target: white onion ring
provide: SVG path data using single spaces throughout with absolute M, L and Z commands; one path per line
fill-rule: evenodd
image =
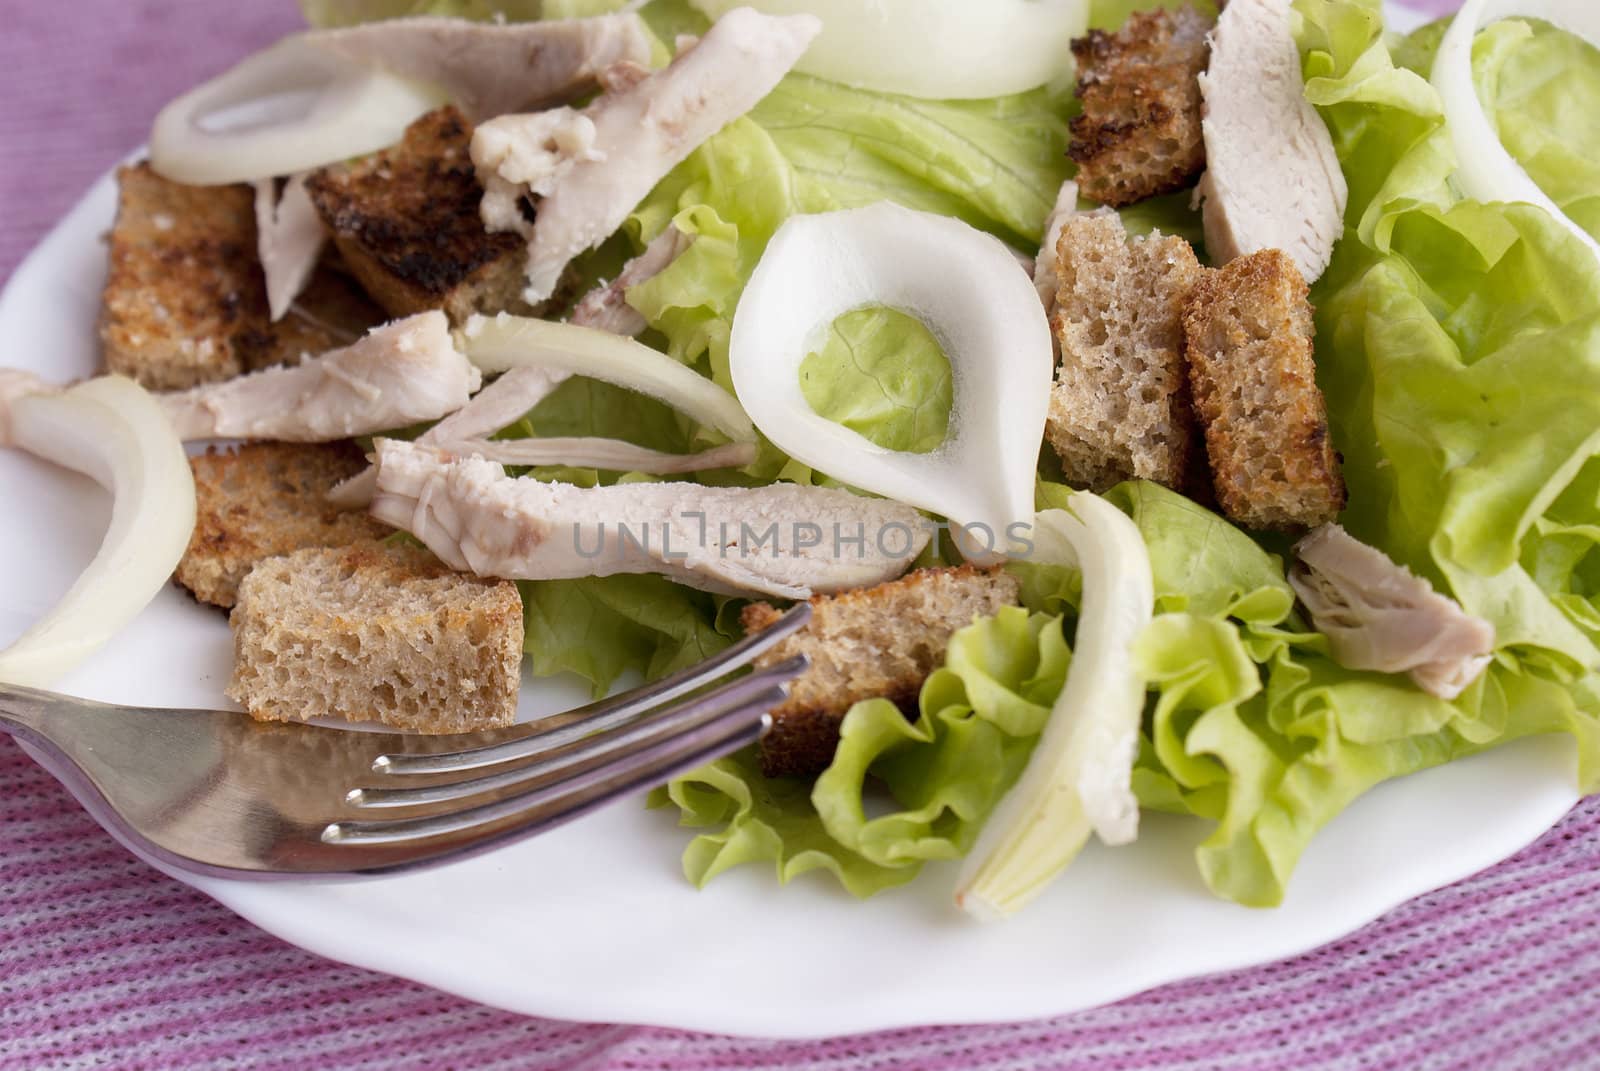
M 931 99 L 981 99 L 1026 91 L 1059 79 L 1072 67 L 1071 40 L 1087 31 L 1088 0 L 838 0 L 690 0 L 697 9 L 715 20 L 736 7 L 748 6 L 771 15 L 812 14 L 823 19 L 824 30 L 796 66 L 801 71 L 861 88 Z
M 290 37 L 238 64 L 223 75 L 172 101 L 157 117 L 149 143 L 153 170 L 173 181 L 193 185 L 216 185 L 251 181 L 308 170 L 378 150 L 399 142 L 408 124 L 446 101 L 441 91 L 340 57 L 301 37 Z M 308 91 L 316 93 L 306 111 L 291 121 L 270 118 L 222 130 L 206 129 L 201 123 L 209 117 L 284 94 Z
M 7 442 L 55 463 L 89 475 L 115 494 L 111 521 L 98 553 L 57 606 L 0 655 L 0 681 L 42 688 L 86 658 L 139 614 L 165 585 L 185 551 L 195 523 L 195 488 L 186 453 L 164 412 L 148 393 L 127 378 L 111 376 L 91 380 L 62 392 L 49 390 L 10 399 Z
M 1031 521 L 1036 470 L 1053 372 L 1051 332 L 1030 276 L 1018 270 L 1013 252 L 1000 241 L 955 219 L 882 202 L 859 209 L 790 218 L 772 239 L 739 302 L 731 335 L 730 362 L 736 393 L 758 428 L 785 453 L 841 481 L 984 531 L 986 550 L 1004 552 L 1012 526 Z M 838 315 L 873 304 L 901 310 L 925 322 L 946 351 L 955 381 L 950 431 L 942 446 L 927 454 L 890 451 L 813 411 L 800 388 L 800 366 Z
M 1092 493 L 1073 493 L 1065 510 L 1044 510 L 1034 518 L 1035 561 L 1078 568 L 1084 584 L 1075 648 L 1064 685 L 1024 772 L 987 820 L 957 879 L 956 904 L 980 919 L 993 920 L 1019 911 L 1074 859 L 1092 831 L 1107 845 L 1126 845 L 1137 837 L 1139 808 L 1131 786 L 1146 688 L 1132 649 L 1152 619 L 1153 573 L 1141 531 L 1123 512 Z
M 602 380 L 655 398 L 736 442 L 755 442 L 755 432 L 748 417 L 735 398 L 709 380 L 679 362 L 632 339 L 597 329 L 503 314 L 493 317 L 471 316 L 460 335 L 460 348 L 480 370 L 491 375 L 530 366 Z
M 1600 257 L 1600 242 L 1564 213 L 1503 146 L 1477 95 L 1472 68 L 1472 47 L 1477 32 L 1488 23 L 1517 16 L 1539 18 L 1600 48 L 1600 4 L 1593 0 L 1466 0 L 1441 41 L 1430 77 L 1442 99 L 1447 127 L 1457 158 L 1456 179 L 1464 195 L 1474 200 L 1486 202 L 1525 202 L 1543 208 Z

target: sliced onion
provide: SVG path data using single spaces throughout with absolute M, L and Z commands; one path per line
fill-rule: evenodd
M 157 117 L 150 140 L 151 167 L 171 181 L 193 185 L 214 185 L 252 181 L 312 169 L 394 145 L 411 122 L 445 102 L 440 90 L 353 62 L 297 36 L 288 38 L 238 64 L 228 72 L 174 100 Z M 216 125 L 233 109 L 250 112 L 226 127 Z M 275 100 L 281 107 L 262 115 Z
M 1035 474 L 1052 376 L 1052 336 L 1030 276 L 1018 270 L 1014 255 L 1002 242 L 954 219 L 881 202 L 861 209 L 790 218 L 774 237 L 739 301 L 731 336 L 730 367 L 738 398 L 762 432 L 787 454 L 845 483 L 934 513 L 981 532 L 989 548 L 1004 550 L 1011 527 L 1032 519 Z M 820 348 L 829 325 L 844 313 L 874 304 L 901 310 L 926 324 L 943 347 L 952 368 L 954 396 L 949 436 L 936 450 L 924 454 L 890 451 L 813 411 L 801 392 L 799 369 L 807 354 Z
M 493 318 L 475 315 L 469 319 L 462 333 L 461 348 L 481 371 L 492 374 L 525 367 L 538 367 L 597 379 L 651 396 L 737 442 L 755 442 L 755 433 L 749 418 L 734 397 L 679 362 L 636 341 L 601 330 L 501 313 Z
M 1153 577 L 1146 547 L 1138 528 L 1125 514 L 1093 494 L 1075 493 L 1066 509 L 1039 512 L 1033 529 L 1034 560 L 1077 566 L 1083 578 L 1083 596 L 1074 652 L 1064 686 L 1024 772 L 987 821 L 957 880 L 956 904 L 986 920 L 1013 914 L 1038 895 L 1050 880 L 1074 860 L 1093 830 L 1108 845 L 1130 843 L 1137 835 L 1138 805 L 1130 784 L 1146 690 L 1133 658 L 1133 646 L 1152 618 Z
M 689 454 L 678 454 L 653 450 L 620 440 L 597 437 L 549 437 L 511 439 L 429 440 L 429 444 L 457 456 L 474 456 L 504 464 L 527 466 L 555 465 L 623 472 L 639 472 L 657 475 L 677 474 L 723 468 L 735 468 L 750 464 L 756 459 L 756 445 L 752 442 L 736 442 Z
M 1593 0 L 1466 0 L 1442 39 L 1431 71 L 1431 80 L 1442 99 L 1446 120 L 1457 158 L 1456 182 L 1470 199 L 1487 202 L 1525 202 L 1544 208 L 1600 257 L 1600 244 L 1551 200 L 1503 146 L 1478 97 L 1472 71 L 1472 45 L 1478 31 L 1490 22 L 1517 16 L 1539 18 L 1600 48 L 1600 5 Z
M 930 99 L 980 99 L 1026 91 L 1059 79 L 1072 63 L 1071 40 L 1086 32 L 1089 0 L 871 0 L 691 0 L 694 6 L 715 20 L 734 8 L 748 6 L 772 15 L 809 13 L 822 18 L 825 28 L 796 66 L 801 71 L 856 87 Z
M 114 376 L 91 380 L 66 391 L 25 395 L 10 402 L 10 442 L 42 458 L 89 475 L 115 494 L 111 522 L 97 555 L 53 611 L 0 654 L 0 681 L 35 687 L 46 686 L 94 652 L 143 610 L 166 584 L 187 546 L 196 520 L 195 491 L 189 462 L 171 423 L 154 399 L 132 381 Z

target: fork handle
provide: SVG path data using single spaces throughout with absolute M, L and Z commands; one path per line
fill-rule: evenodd
M 54 693 L 22 686 L 0 683 L 0 730 L 12 735 L 23 733 L 43 734 L 48 715 L 61 706 L 64 697 Z

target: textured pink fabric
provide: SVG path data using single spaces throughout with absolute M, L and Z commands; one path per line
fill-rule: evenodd
M 492 1011 L 409 983 L 331 963 L 281 943 L 128 856 L 10 742 L 0 739 L 0 1070 L 61 1068 L 502 1068 L 601 1071 L 662 1068 L 975 1069 L 1094 1068 L 1103 1071 L 1163 1068 L 1574 1068 L 1600 1065 L 1600 801 L 1587 802 L 1530 849 L 1482 875 L 1406 905 L 1343 941 L 1290 961 L 1167 987 L 1105 1008 L 1052 1020 L 979 1028 L 932 1028 L 812 1043 L 735 1040 L 665 1030 L 552 1023 Z M 296 23 L 289 0 L 225 4 L 212 0 L 4 0 L 0 14 L 0 278 L 103 170 L 140 141 L 159 103 Z M 1452 0 L 1416 0 L 1440 11 Z

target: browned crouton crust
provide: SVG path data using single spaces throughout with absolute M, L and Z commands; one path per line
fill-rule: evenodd
M 322 169 L 309 176 L 306 188 L 348 265 L 371 296 L 395 318 L 439 308 L 457 323 L 475 312 L 498 312 L 517 305 L 524 280 L 526 242 L 514 233 L 487 233 L 479 214 L 483 192 L 469 154 L 473 125 L 452 105 L 416 119 L 397 146 L 351 163 Z
M 1117 33 L 1096 30 L 1073 42 L 1083 112 L 1071 121 L 1070 157 L 1079 165 L 1077 180 L 1085 197 L 1118 207 L 1187 187 L 1205 166 L 1199 79 L 1207 64 L 1210 21 L 1188 5 L 1178 10 L 1136 11 Z
M 235 665 L 227 693 L 260 721 L 303 721 L 318 717 L 381 722 L 396 728 L 432 734 L 470 732 L 513 724 L 516 713 L 523 639 L 522 603 L 515 583 L 455 573 L 423 549 L 366 542 L 350 546 L 309 548 L 261 562 L 244 578 L 230 622 L 234 637 Z
M 1062 355 L 1048 410 L 1046 432 L 1069 484 L 1101 492 L 1126 479 L 1149 479 L 1179 490 L 1187 489 L 1201 460 L 1184 357 L 1183 313 L 1190 293 L 1205 271 L 1184 239 L 1155 235 L 1130 240 L 1116 214 L 1104 211 L 1069 219 L 1057 244 L 1059 287 L 1053 325 Z
M 814 616 L 802 631 L 787 639 L 756 661 L 762 667 L 804 653 L 812 665 L 793 684 L 787 701 L 772 712 L 773 727 L 761 744 L 762 771 L 768 776 L 812 776 L 832 762 L 841 721 L 855 702 L 882 696 L 906 708 L 915 702 L 924 679 L 941 664 L 951 634 L 980 617 L 994 616 L 1002 606 L 1017 604 L 1017 579 L 999 570 L 982 570 L 966 565 L 957 568 L 925 569 L 874 587 L 810 599 Z M 781 612 L 766 603 L 746 606 L 741 621 L 748 634 L 762 631 L 781 618 Z
M 1286 254 L 1273 248 L 1238 259 L 1207 275 L 1192 293 L 1184 321 L 1194 405 L 1202 423 L 1218 501 L 1229 518 L 1246 528 L 1298 530 L 1333 521 L 1347 499 L 1337 456 L 1330 441 L 1325 402 L 1315 381 L 1313 313 L 1304 279 Z
M 261 560 L 308 547 L 341 546 L 384 536 L 389 530 L 362 511 L 341 512 L 329 506 L 324 497 L 335 484 L 367 467 L 364 455 L 352 443 L 314 444 L 249 443 L 234 451 L 209 450 L 205 455 L 191 458 L 197 497 L 196 525 L 188 547 L 176 570 L 176 579 L 202 601 L 226 608 L 234 606 L 240 581 Z
M 277 323 L 270 322 L 263 275 L 258 260 L 253 194 L 248 186 L 192 187 L 170 182 L 142 163 L 118 170 L 119 210 L 110 238 L 109 274 L 104 294 L 100 330 L 107 368 L 154 390 L 175 390 L 220 380 L 343 345 L 377 321 L 379 315 L 354 286 L 335 273 L 320 270 L 294 311 Z

